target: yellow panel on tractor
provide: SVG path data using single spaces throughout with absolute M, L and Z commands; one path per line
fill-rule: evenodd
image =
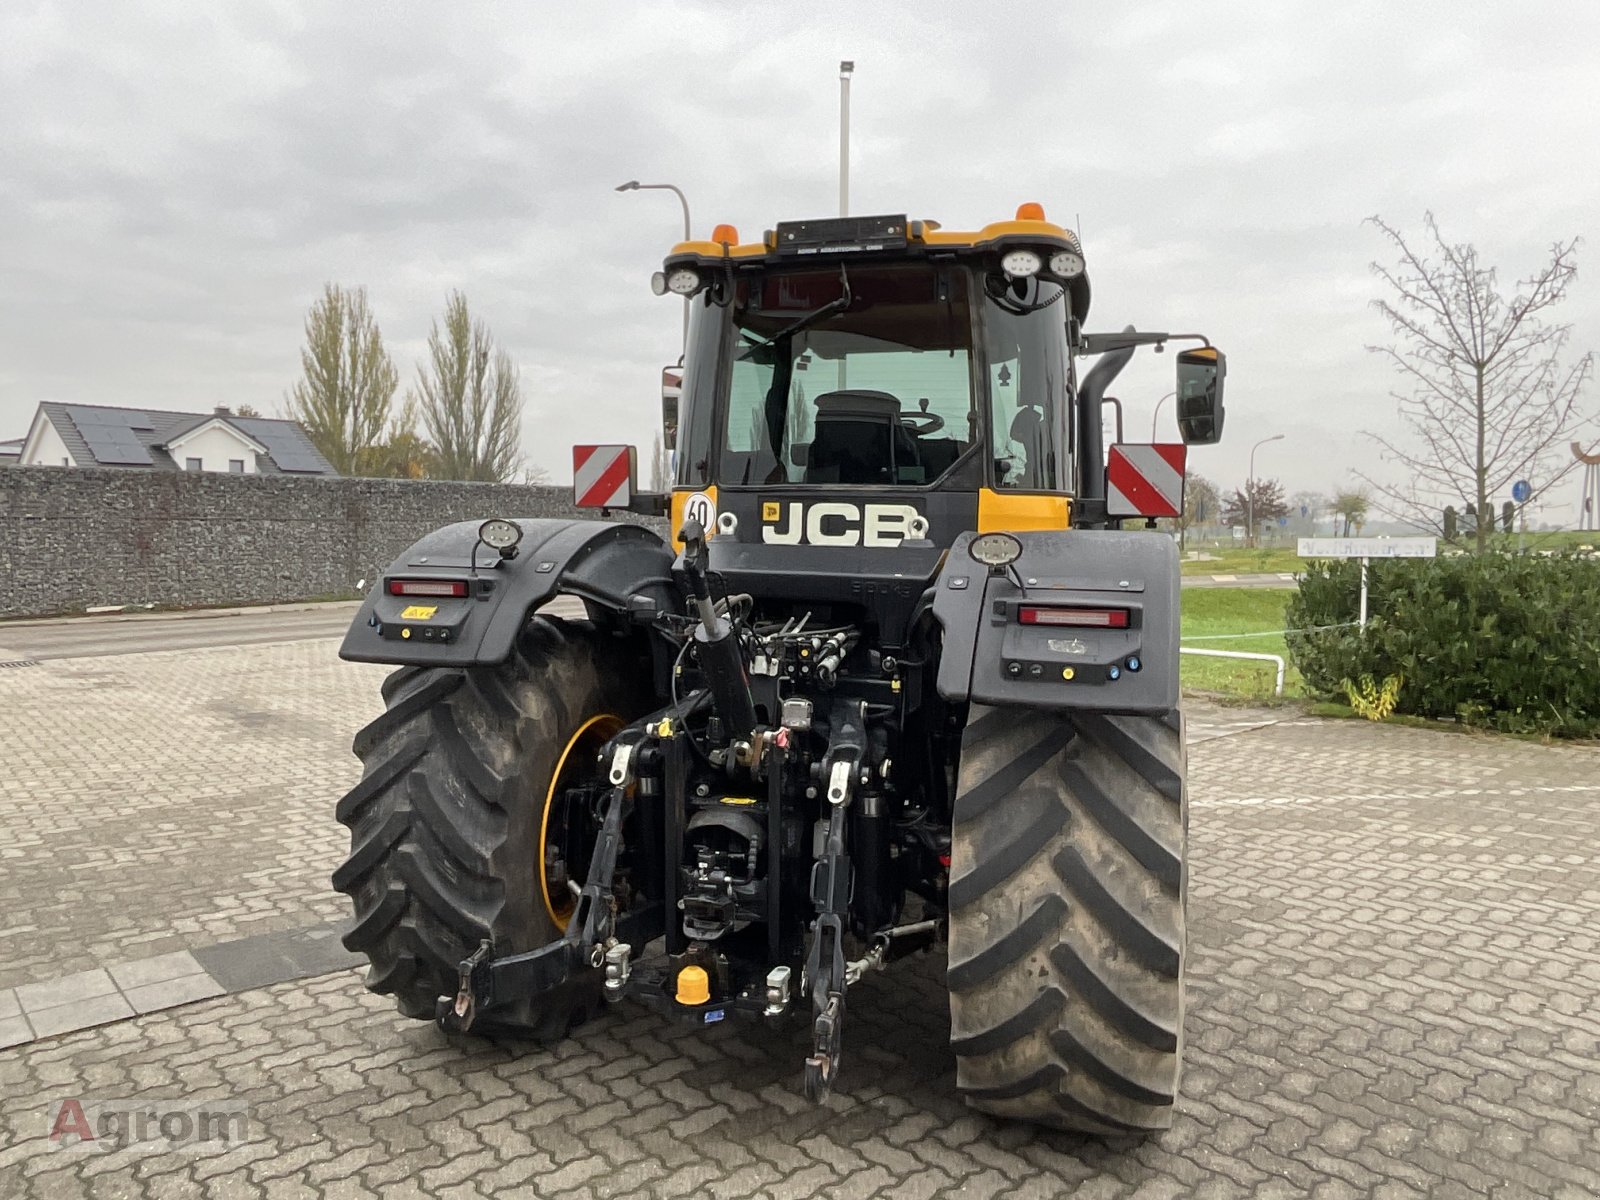
M 977 532 L 1017 532 L 1039 530 L 1062 530 L 1071 527 L 1071 500 L 1068 496 L 1000 492 L 989 489 L 979 489 Z

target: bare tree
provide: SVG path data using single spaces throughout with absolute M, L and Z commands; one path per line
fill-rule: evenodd
M 368 306 L 365 288 L 345 289 L 328 282 L 320 299 L 309 309 L 304 326 L 306 342 L 301 352 L 303 375 L 287 395 L 288 414 L 301 424 L 317 449 L 341 475 L 368 474 L 389 420 L 392 398 L 398 385 L 398 373 L 383 344 L 381 334 Z
M 1185 471 L 1185 477 L 1183 513 L 1179 519 L 1180 547 L 1186 544 L 1187 533 L 1190 528 L 1203 527 L 1221 522 L 1222 507 L 1216 486 L 1209 480 L 1195 473 Z
M 666 491 L 668 474 L 667 455 L 662 443 L 662 433 L 658 430 L 655 434 L 652 442 L 649 483 L 649 490 L 654 493 L 662 493 Z
M 1376 216 L 1368 219 L 1399 252 L 1395 266 L 1371 266 L 1393 295 L 1374 302 L 1396 333 L 1397 345 L 1368 348 L 1386 357 L 1407 382 L 1408 390 L 1395 393 L 1401 418 L 1413 437 L 1404 445 L 1370 433 L 1386 460 L 1399 466 L 1408 478 L 1404 485 L 1384 484 L 1364 476 L 1380 508 L 1394 516 L 1442 530 L 1442 508 L 1465 500 L 1481 514 L 1518 479 L 1529 478 L 1546 489 L 1573 466 L 1558 454 L 1584 424 L 1577 405 L 1593 369 L 1592 352 L 1561 366 L 1572 325 L 1546 323 L 1545 314 L 1563 301 L 1576 274 L 1576 239 L 1553 244 L 1548 262 L 1520 283 L 1509 298 L 1500 292 L 1494 268 L 1482 265 L 1472 244 L 1447 244 L 1430 212 L 1424 220 L 1432 245 L 1416 251 L 1399 231 Z M 1490 531 L 1486 521 L 1477 523 L 1477 549 L 1485 549 Z
M 473 321 L 463 294 L 453 291 L 447 299 L 443 322 L 434 321 L 428 341 L 429 362 L 419 365 L 415 396 L 424 428 L 434 450 L 431 473 L 437 478 L 501 482 L 511 479 L 518 468 L 522 400 L 518 370 L 506 352 L 495 349 L 489 329 L 480 321 Z

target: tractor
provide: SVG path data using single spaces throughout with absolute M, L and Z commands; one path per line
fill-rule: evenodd
M 1172 1121 L 1183 1047 L 1186 886 L 1186 750 L 1178 687 L 1179 571 L 1174 541 L 1153 520 L 1181 513 L 1184 445 L 1105 445 L 1106 388 L 1139 348 L 1194 342 L 1176 355 L 1177 419 L 1185 444 L 1219 439 L 1225 357 L 1200 334 L 1084 331 L 1091 294 L 1080 239 L 1027 203 L 1010 219 L 967 233 L 896 215 L 785 222 L 748 244 L 729 226 L 671 249 L 653 285 L 691 310 L 684 356 L 663 421 L 674 462 L 670 490 L 639 492 L 632 447 L 577 447 L 574 478 L 586 520 L 498 516 L 440 527 L 399 555 L 367 597 L 340 649 L 344 659 L 396 665 L 381 689 L 386 710 L 354 738 L 364 777 L 337 805 L 352 847 L 332 882 L 355 906 L 345 945 L 369 959 L 368 987 L 448 1032 L 555 1040 L 608 1004 L 641 1004 L 702 1029 L 729 1019 L 810 1026 L 799 1084 L 817 1102 L 840 1080 L 852 990 L 864 974 L 919 952 L 945 952 L 955 1086 L 968 1104 L 990 1114 L 1111 1137 L 1164 1128 Z

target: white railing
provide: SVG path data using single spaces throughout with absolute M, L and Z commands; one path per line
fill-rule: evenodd
M 1285 680 L 1285 661 L 1282 656 L 1273 654 L 1205 649 L 1180 646 L 1180 653 L 1223 658 L 1264 661 L 1274 663 L 1276 667 L 1275 695 L 1282 696 Z

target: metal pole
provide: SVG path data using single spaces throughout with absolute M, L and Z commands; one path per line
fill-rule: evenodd
M 1247 533 L 1247 546 L 1253 548 L 1256 544 L 1256 534 L 1253 503 L 1254 497 L 1254 456 L 1257 449 L 1264 444 L 1283 439 L 1285 435 L 1279 434 L 1261 440 L 1252 447 L 1249 460 L 1249 468 L 1247 480 L 1247 506 L 1249 525 Z
M 847 216 L 849 209 L 849 116 L 850 78 L 854 69 L 854 61 L 844 60 L 840 64 L 840 147 L 839 186 L 839 211 L 841 217 Z M 847 366 L 846 357 L 842 352 L 837 364 L 836 388 L 841 392 L 847 390 Z
M 1253 482 L 1254 476 L 1253 461 L 1256 447 L 1252 447 L 1247 476 L 1247 547 L 1255 547 L 1255 528 L 1253 504 Z
M 840 216 L 847 216 L 849 209 L 849 116 L 850 78 L 855 67 L 853 61 L 845 60 L 840 63 L 841 98 L 840 103 L 840 153 L 839 192 Z
M 1158 435 L 1158 426 L 1159 414 L 1163 405 L 1167 400 L 1175 397 L 1176 393 L 1171 392 L 1161 398 L 1157 403 L 1152 419 L 1152 431 L 1151 438 L 1153 443 Z
M 1361 561 L 1360 607 L 1359 616 L 1359 625 L 1363 630 L 1367 622 L 1368 606 L 1368 557 L 1362 556 Z
M 614 190 L 618 191 L 649 190 L 669 190 L 676 195 L 681 205 L 684 224 L 683 241 L 692 241 L 692 227 L 689 204 L 682 190 L 674 184 L 643 184 L 635 179 L 618 186 Z M 686 349 L 690 312 L 691 298 L 686 296 L 684 300 L 683 315 L 682 346 Z

